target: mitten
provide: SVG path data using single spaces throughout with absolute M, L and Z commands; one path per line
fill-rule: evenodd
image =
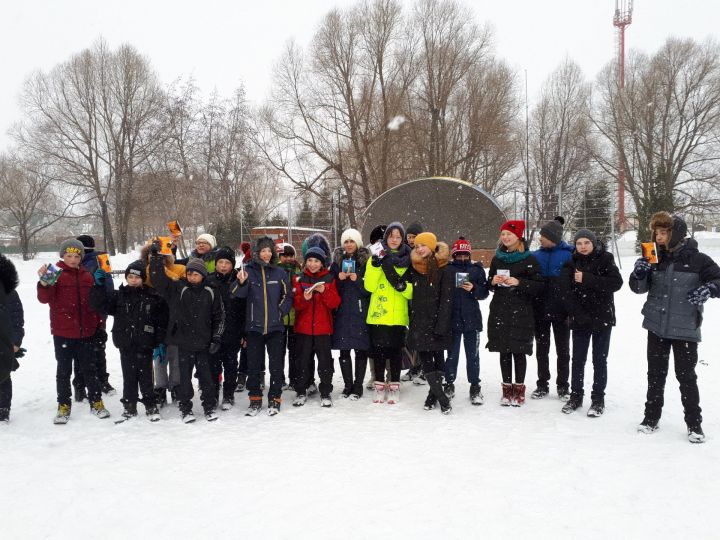
M 652 267 L 647 259 L 640 257 L 635 263 L 633 272 L 633 276 L 637 279 L 642 280 L 652 271 Z
M 711 297 L 718 297 L 718 286 L 714 283 L 702 284 L 698 287 L 689 291 L 687 295 L 688 302 L 695 305 L 702 305 Z
M 371 262 L 372 266 L 376 267 L 380 267 L 381 265 L 381 260 L 377 255 L 373 255 L 371 259 Z
M 94 272 L 93 274 L 94 280 L 96 285 L 104 285 L 106 278 L 107 274 L 102 268 L 98 267 Z

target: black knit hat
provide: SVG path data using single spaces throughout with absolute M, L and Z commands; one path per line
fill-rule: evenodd
M 86 253 L 94 251 L 95 245 L 95 241 L 93 237 L 88 235 L 79 235 L 76 239 L 82 243 L 84 247 Z
M 556 216 L 553 220 L 543 225 L 539 234 L 555 244 L 559 244 L 562 240 L 563 232 L 563 226 L 565 222 L 564 218 L 561 216 Z
M 385 233 L 386 225 L 379 225 L 372 229 L 369 238 L 370 244 L 374 244 L 382 239 Z
M 575 234 L 573 242 L 577 243 L 578 239 L 585 238 L 592 242 L 594 248 L 597 248 L 598 244 L 597 238 L 595 234 L 591 231 L 587 229 L 580 229 Z
M 424 228 L 422 224 L 418 222 L 413 222 L 407 227 L 406 232 L 407 235 L 411 234 L 416 235 L 420 234 L 420 233 L 424 232 Z
M 234 269 L 236 262 L 235 251 L 231 248 L 227 246 L 222 247 L 217 249 L 215 255 L 214 259 L 216 263 L 222 259 L 230 261 Z
M 198 258 L 191 258 L 186 266 L 186 272 L 195 272 L 201 274 L 204 278 L 208 276 L 208 271 L 206 266 L 203 260 Z
M 125 278 L 127 279 L 128 275 L 135 275 L 140 277 L 144 281 L 146 278 L 146 267 L 144 262 L 140 260 L 137 260 L 130 263 L 127 267 L 125 271 Z

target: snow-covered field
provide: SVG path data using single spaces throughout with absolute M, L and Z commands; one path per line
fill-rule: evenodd
M 86 405 L 75 406 L 68 426 L 52 425 L 55 408 L 55 364 L 46 306 L 36 301 L 34 272 L 43 263 L 57 260 L 51 253 L 28 263 L 15 260 L 22 278 L 20 290 L 26 313 L 26 356 L 15 375 L 11 423 L 0 427 L 0 539 L 57 538 L 289 538 L 338 539 L 463 538 L 718 538 L 716 508 L 720 498 L 720 391 L 716 352 L 720 347 L 720 300 L 708 302 L 698 370 L 707 444 L 691 445 L 687 440 L 677 384 L 670 368 L 661 430 L 650 437 L 635 432 L 642 415 L 646 382 L 645 337 L 639 312 L 643 301 L 625 286 L 616 296 L 618 323 L 612 338 L 605 417 L 588 419 L 584 411 L 568 416 L 559 412 L 562 404 L 554 395 L 519 408 L 500 408 L 500 378 L 498 356 L 481 349 L 481 377 L 486 403 L 480 407 L 470 406 L 462 361 L 452 416 L 421 409 L 428 388 L 404 383 L 400 405 L 374 405 L 368 397 L 353 403 L 336 398 L 334 409 L 321 409 L 317 397 L 300 410 L 289 406 L 288 393 L 280 416 L 245 418 L 246 394 L 238 399 L 239 406 L 211 424 L 200 417 L 194 425 L 183 425 L 174 406 L 162 410 L 163 421 L 154 425 L 142 418 L 120 425 L 91 416 Z M 122 388 L 118 352 L 109 344 L 108 363 L 113 385 Z M 115 418 L 122 410 L 118 395 L 105 400 Z M 526 381 L 531 391 L 537 374 L 531 358 Z M 120 269 L 134 257 L 121 255 L 111 262 Z M 623 258 L 625 281 L 635 258 Z M 593 372 L 590 362 L 585 373 L 588 396 Z M 337 397 L 342 378 L 335 376 Z

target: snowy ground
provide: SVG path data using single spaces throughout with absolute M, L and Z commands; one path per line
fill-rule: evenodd
M 708 443 L 694 446 L 687 442 L 676 380 L 669 375 L 661 431 L 648 437 L 634 430 L 642 417 L 646 384 L 645 337 L 639 313 L 643 298 L 632 294 L 626 285 L 616 297 L 618 321 L 612 340 L 605 417 L 590 420 L 584 412 L 566 416 L 560 412 L 561 402 L 553 395 L 519 409 L 499 407 L 500 374 L 497 355 L 481 351 L 481 371 L 486 404 L 475 408 L 467 401 L 468 384 L 460 378 L 452 416 L 422 410 L 427 388 L 404 383 L 400 405 L 375 405 L 366 397 L 354 403 L 336 399 L 334 409 L 321 409 L 317 398 L 298 410 L 286 403 L 279 417 L 243 417 L 246 393 L 238 400 L 240 405 L 211 425 L 201 418 L 193 425 L 182 425 L 176 408 L 165 408 L 162 422 L 152 425 L 143 418 L 121 425 L 90 416 L 86 405 L 75 407 L 68 426 L 52 425 L 55 408 L 55 365 L 46 307 L 36 302 L 34 269 L 55 258 L 49 254 L 29 263 L 15 261 L 24 280 L 19 289 L 26 310 L 27 356 L 13 377 L 15 393 L 10 425 L 0 426 L 0 508 L 0 538 L 308 538 L 514 538 L 718 538 L 716 509 L 719 499 L 720 376 L 713 350 L 720 348 L 720 301 L 708 302 L 698 370 Z M 113 384 L 121 388 L 119 356 L 111 345 L 108 362 Z M 122 410 L 118 395 L 105 401 L 115 418 Z M 535 383 L 535 359 L 529 360 L 528 387 Z M 118 269 L 133 257 L 123 256 L 112 261 Z M 623 259 L 626 282 L 633 257 Z M 586 391 L 593 376 L 588 365 Z M 341 378 L 336 373 L 336 395 Z

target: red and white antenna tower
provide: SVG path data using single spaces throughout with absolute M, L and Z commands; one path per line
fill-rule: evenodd
M 633 4 L 633 0 L 616 0 L 613 21 L 613 25 L 617 28 L 618 44 L 618 81 L 620 89 L 624 88 L 625 70 L 625 30 L 632 22 Z M 625 171 L 623 158 L 620 156 L 618 171 L 618 208 L 619 214 L 618 218 L 620 230 L 624 230 L 626 221 L 625 216 Z

